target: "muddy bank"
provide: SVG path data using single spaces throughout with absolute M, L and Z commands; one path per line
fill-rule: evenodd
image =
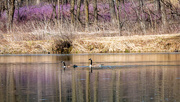
M 61 42 L 61 41 L 57 43 L 57 41 L 51 40 L 31 41 L 9 41 L 6 39 L 1 39 L 0 44 L 0 54 L 37 54 L 60 53 L 110 53 L 114 52 L 114 53 L 135 52 L 171 52 L 180 51 L 180 34 L 170 34 L 166 35 L 152 35 L 136 36 L 132 36 L 112 37 L 86 37 L 88 36 L 79 38 L 77 36 L 73 41 L 72 39 L 71 44 Z

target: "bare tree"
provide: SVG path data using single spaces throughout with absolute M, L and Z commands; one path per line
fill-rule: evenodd
M 62 27 L 63 24 L 63 17 L 64 19 L 63 14 L 63 10 L 64 0 L 61 0 L 61 14 L 60 12 L 61 16 L 61 29 L 63 26 Z
M 60 14 L 59 16 L 60 12 L 60 4 L 59 6 L 60 1 L 58 0 L 57 1 L 57 10 L 58 8 L 57 13 L 57 19 L 61 18 L 60 17 Z
M 1 11 L 2 13 L 5 9 L 5 3 L 6 2 L 2 1 L 0 3 L 0 18 L 1 16 Z
M 163 27 L 166 31 L 168 27 L 167 17 L 165 7 L 165 1 L 163 0 L 161 0 L 160 5 L 161 9 L 160 7 L 161 13 L 161 19 L 163 26 Z
M 155 6 L 156 12 L 157 10 L 160 14 L 161 12 L 160 7 L 161 9 L 161 5 L 160 1 L 162 0 L 155 0 L 154 3 L 155 1 Z
M 4 0 L 4 4 L 5 12 L 7 16 L 8 19 L 8 4 L 7 0 Z M 9 20 L 5 21 L 8 22 L 5 24 L 6 30 L 7 32 L 9 28 L 8 29 L 9 25 L 7 24 L 9 24 L 8 21 Z
M 120 0 L 116 0 L 116 7 L 117 13 L 116 11 L 116 16 L 118 23 L 119 35 L 121 36 L 122 35 L 121 32 L 121 21 L 120 10 L 120 6 L 119 8 L 120 4 Z
M 89 25 L 89 7 L 88 9 L 89 5 L 89 0 L 84 0 L 85 10 L 85 19 L 86 31 L 88 29 Z
M 36 0 L 36 5 L 39 5 L 40 1 L 41 0 Z
M 144 17 L 145 16 L 143 11 L 144 7 L 144 1 L 143 0 L 139 0 L 139 8 L 140 6 L 139 13 L 139 20 L 141 28 L 143 32 L 143 34 L 146 34 L 145 24 Z
M 97 0 L 94 0 L 93 9 L 94 7 L 94 19 L 95 17 L 94 22 L 96 26 L 98 21 L 98 17 L 97 4 Z
M 29 2 L 29 0 L 26 0 L 26 5 L 28 8 Z
M 143 7 L 144 5 L 142 0 L 139 0 L 139 5 L 140 9 L 138 11 L 137 7 L 138 7 L 133 0 L 132 1 L 133 4 L 136 9 L 134 9 L 136 13 L 136 15 L 138 19 L 138 21 L 140 25 L 141 29 L 143 32 L 143 34 L 146 34 L 145 25 L 145 23 L 143 21 L 143 14 L 144 16 L 143 11 Z
M 20 14 L 19 9 L 22 3 L 22 1 L 20 0 L 16 0 L 16 7 L 18 10 L 18 18 L 17 18 L 19 22 L 20 18 Z
M 163 0 L 155 0 L 156 11 L 158 11 L 158 15 L 159 14 L 161 18 L 162 26 L 165 30 L 168 28 L 167 17 L 165 7 L 165 1 Z
M 76 19 L 80 21 L 80 12 L 81 4 L 81 0 L 77 0 L 77 12 L 76 16 L 77 18 Z
M 55 18 L 57 19 L 57 18 L 56 5 L 57 4 L 56 0 L 54 0 L 56 1 L 52 0 L 52 4 L 53 10 L 51 17 L 52 20 L 53 18 L 53 14 L 55 14 Z
M 154 0 L 155 9 L 155 13 L 156 11 L 158 15 L 159 13 L 159 16 L 161 12 L 160 11 L 160 0 Z M 158 16 L 155 16 L 155 23 L 154 24 L 155 28 L 154 26 L 156 32 L 157 27 L 157 24 Z
M 109 5 L 111 18 L 111 21 L 115 22 L 116 16 L 115 8 L 115 4 L 114 0 L 109 0 Z
M 7 2 L 7 6 L 8 10 L 7 11 L 8 17 L 7 30 L 10 31 L 12 30 L 13 26 L 13 20 L 15 8 L 15 0 L 10 0 Z
M 71 14 L 71 24 L 73 24 L 75 20 L 74 16 L 74 12 L 75 0 L 71 0 L 71 6 L 70 10 Z

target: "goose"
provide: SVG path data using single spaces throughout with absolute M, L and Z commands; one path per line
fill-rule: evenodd
M 104 64 L 92 65 L 92 59 L 90 57 L 89 61 L 90 59 L 90 63 L 89 68 L 96 67 L 97 67 L 101 68 Z
M 79 67 L 76 65 L 71 66 L 74 68 Z
M 92 59 L 90 57 L 89 61 L 90 59 L 90 63 L 89 68 L 92 68 Z
M 68 67 L 72 67 L 70 66 L 66 66 L 65 61 L 61 61 L 62 65 L 63 63 L 63 68 L 66 69 Z M 76 65 L 72 65 L 73 68 L 79 67 Z
M 64 61 L 61 61 L 61 62 L 63 65 L 64 71 L 66 69 L 66 65 Z
M 92 59 L 90 57 L 89 61 L 90 59 L 90 63 L 89 67 L 91 70 L 91 74 L 92 72 Z

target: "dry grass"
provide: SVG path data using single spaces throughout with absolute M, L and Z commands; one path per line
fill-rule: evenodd
M 73 42 L 73 47 L 74 47 L 72 51 L 74 53 L 85 53 L 83 52 L 90 53 L 96 53 L 115 52 L 172 52 L 176 50 L 180 50 L 180 34 L 170 34 L 166 35 L 151 35 L 137 36 L 139 35 L 132 36 L 114 37 L 102 37 L 88 38 L 90 37 L 80 39 Z
M 138 35 L 130 36 L 102 37 L 95 37 L 97 36 L 94 34 L 90 36 L 95 36 L 93 37 L 81 35 L 80 39 L 79 35 L 69 42 L 69 40 L 47 40 L 27 41 L 13 41 L 11 35 L 8 35 L 0 36 L 4 38 L 2 40 L 1 38 L 0 47 L 0 53 L 3 54 L 23 54 L 25 53 L 30 54 L 35 53 L 39 54 L 40 53 L 44 53 L 46 54 L 50 52 L 51 53 L 96 53 L 123 52 L 174 52 L 175 50 L 179 50 L 180 52 L 180 33 L 178 34 L 174 34 L 154 35 L 147 35 L 140 36 Z
M 44 22 L 38 21 L 28 22 L 23 25 L 14 25 L 14 30 L 8 34 L 2 33 L 0 35 L 0 54 L 11 53 L 49 53 L 47 52 L 54 53 L 58 53 L 63 51 L 67 52 L 76 53 L 95 53 L 118 52 L 161 52 L 163 51 L 172 52 L 175 50 L 180 50 L 179 46 L 180 43 L 179 34 L 157 35 L 153 35 L 153 32 L 151 30 L 147 31 L 146 35 L 144 35 L 139 31 L 137 27 L 131 30 L 129 27 L 124 27 L 122 31 L 123 36 L 119 36 L 117 24 L 108 22 L 104 23 L 100 23 L 97 25 L 90 25 L 88 31 L 85 31 L 84 26 L 77 23 L 76 25 L 72 25 L 68 22 L 53 24 L 53 22 L 49 22 L 45 21 Z M 61 45 L 65 40 L 71 43 L 71 47 L 65 48 Z M 176 33 L 179 32 L 178 26 L 175 26 L 170 32 L 174 30 Z M 156 34 L 164 32 L 159 29 Z
M 0 45 L 0 53 L 3 54 L 25 54 L 40 53 L 47 53 L 51 51 L 52 51 L 52 47 L 53 41 L 19 41 L 21 42 L 17 41 L 12 41 L 14 42 L 9 42 L 5 44 Z

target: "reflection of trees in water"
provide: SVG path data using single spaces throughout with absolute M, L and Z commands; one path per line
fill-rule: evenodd
M 5 65 L 0 65 L 0 100 L 8 102 L 23 101 L 40 101 L 45 100 L 53 102 L 60 102 L 71 101 L 75 102 L 94 101 L 94 102 L 107 100 L 108 101 L 122 102 L 125 101 L 132 102 L 132 101 L 136 102 L 145 101 L 149 102 L 150 101 L 178 101 L 180 93 L 179 91 L 180 87 L 179 79 L 180 75 L 180 71 L 177 67 L 173 67 L 169 68 L 170 67 L 161 66 L 155 67 L 157 66 L 143 68 L 143 67 L 139 68 L 117 69 L 93 70 L 93 73 L 89 73 L 89 69 L 87 70 L 82 70 L 74 69 L 65 71 L 54 67 L 57 65 L 49 64 L 43 64 L 33 65 L 29 64 L 19 65 L 15 65 L 11 64 L 7 65 L 3 64 Z

